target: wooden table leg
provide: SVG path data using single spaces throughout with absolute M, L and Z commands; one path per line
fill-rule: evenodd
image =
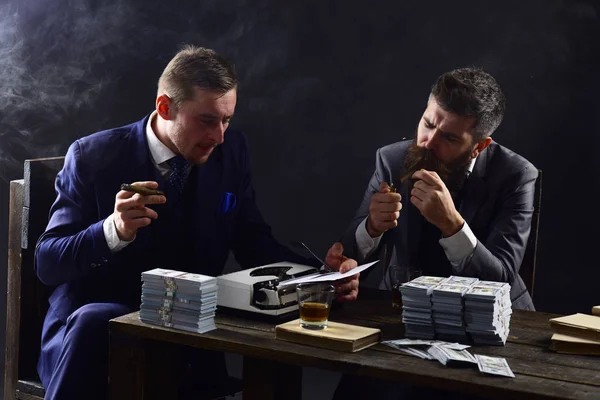
M 245 400 L 279 400 L 281 399 L 300 400 L 302 396 L 302 367 L 274 361 L 254 358 L 245 356 L 243 362 L 243 379 L 244 383 L 243 396 Z
M 143 343 L 132 338 L 111 331 L 109 342 L 109 400 L 116 400 L 126 399 L 137 400 L 143 400 L 143 383 L 144 349 Z
M 109 400 L 162 400 L 166 399 L 173 400 L 178 399 L 178 375 L 179 349 L 174 345 L 162 342 L 149 340 L 138 340 L 112 331 L 110 337 L 109 360 Z
M 143 400 L 177 400 L 179 397 L 180 358 L 181 346 L 158 341 L 149 340 L 145 341 L 144 377 Z

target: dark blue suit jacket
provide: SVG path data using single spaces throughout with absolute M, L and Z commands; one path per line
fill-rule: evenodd
M 116 302 L 139 306 L 141 290 L 140 275 L 142 271 L 158 267 L 196 272 L 214 276 L 221 274 L 231 249 L 242 269 L 285 260 L 307 264 L 312 262 L 290 251 L 275 240 L 257 208 L 252 182 L 246 137 L 240 132 L 227 130 L 224 144 L 216 148 L 205 164 L 192 168 L 185 195 L 185 205 L 173 205 L 167 193 L 167 204 L 152 206 L 160 216 L 148 226 L 139 230 L 135 241 L 121 251 L 113 253 L 108 249 L 103 230 L 103 221 L 113 212 L 115 197 L 122 183 L 153 180 L 159 182 L 159 189 L 167 185 L 153 165 L 145 134 L 148 116 L 141 121 L 122 127 L 97 133 L 75 141 L 68 150 L 64 167 L 57 176 L 56 183 L 57 198 L 51 209 L 48 227 L 37 243 L 35 259 L 36 273 L 44 284 L 56 287 L 49 301 L 52 309 L 63 322 L 75 310 L 85 304 L 96 302 Z

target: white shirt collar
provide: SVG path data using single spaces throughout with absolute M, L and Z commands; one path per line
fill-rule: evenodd
M 475 163 L 478 157 L 476 157 L 472 159 L 467 171 L 468 171 L 468 174 L 471 174 L 473 170 Z
M 158 166 L 176 156 L 177 155 L 164 144 L 159 140 L 152 128 L 152 122 L 157 115 L 155 110 L 150 116 L 146 128 L 146 136 L 150 152 L 156 166 Z

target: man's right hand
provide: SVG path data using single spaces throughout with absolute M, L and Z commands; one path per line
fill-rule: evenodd
M 120 240 L 126 241 L 130 241 L 134 239 L 138 229 L 149 225 L 153 219 L 157 219 L 158 215 L 155 211 L 144 206 L 148 204 L 162 204 L 166 202 L 166 197 L 163 195 L 156 195 L 144 196 L 139 194 L 121 190 L 117 193 L 113 215 L 115 226 Z M 131 185 L 142 186 L 152 189 L 158 189 L 158 182 L 146 181 L 144 182 L 136 182 Z
M 373 238 L 380 236 L 388 230 L 396 227 L 402 205 L 401 202 L 401 195 L 398 193 L 392 193 L 387 182 L 382 182 L 379 188 L 379 192 L 374 194 L 371 198 L 369 209 L 369 214 L 366 225 L 368 234 Z

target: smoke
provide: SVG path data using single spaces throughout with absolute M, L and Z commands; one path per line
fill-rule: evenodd
M 178 2 L 176 6 L 162 2 L 150 2 L 139 0 L 59 0 L 47 1 L 19 0 L 17 4 L 0 6 L 0 180 L 14 179 L 20 176 L 23 160 L 29 158 L 62 155 L 73 140 L 96 131 L 131 122 L 142 117 L 153 104 L 157 80 L 161 71 L 182 44 L 191 43 L 214 48 L 236 64 L 242 84 L 240 90 L 255 93 L 246 99 L 251 109 L 263 109 L 265 90 L 252 82 L 266 81 L 268 75 L 284 73 L 288 56 L 285 21 L 280 18 L 286 7 L 268 7 L 266 2 L 241 0 L 224 2 L 216 0 Z M 263 47 L 255 43 L 269 44 Z
M 82 0 L 77 2 L 52 2 L 35 5 L 24 3 L 0 6 L 0 174 L 4 179 L 20 169 L 23 159 L 56 155 L 62 141 L 56 138 L 57 134 L 73 138 L 73 133 L 64 135 L 65 126 L 93 107 L 95 101 L 111 82 L 108 63 L 122 51 L 121 40 L 122 28 L 132 16 L 131 8 L 119 2 L 104 2 L 102 6 L 95 5 L 93 1 Z

